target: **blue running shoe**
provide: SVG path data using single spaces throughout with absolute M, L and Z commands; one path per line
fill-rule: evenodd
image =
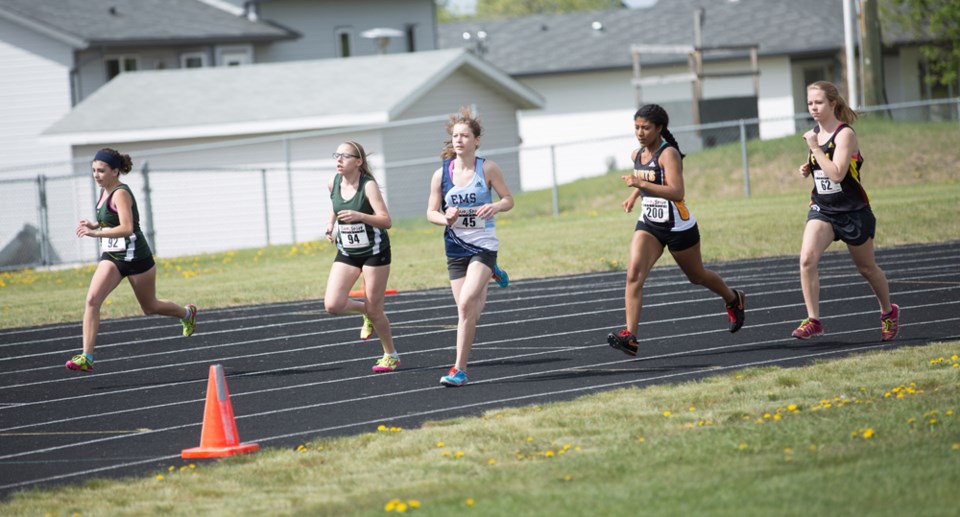
M 507 272 L 503 270 L 495 263 L 492 278 L 500 287 L 504 288 L 508 287 L 509 283 L 509 277 Z
M 467 384 L 468 380 L 467 375 L 464 371 L 460 370 L 452 366 L 447 375 L 441 377 L 440 384 L 449 387 L 459 387 Z

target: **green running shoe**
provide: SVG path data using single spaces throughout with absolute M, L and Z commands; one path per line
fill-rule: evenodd
M 186 307 L 188 314 L 187 319 L 180 319 L 183 327 L 183 337 L 189 337 L 195 332 L 196 324 L 196 319 L 198 310 L 196 306 L 192 304 L 188 304 Z
M 360 333 L 360 340 L 367 340 L 375 333 L 375 329 L 371 320 L 363 313 L 363 324 Z
M 85 355 L 81 353 L 73 357 L 65 363 L 66 368 L 76 371 L 92 371 L 93 367 L 93 362 L 87 359 Z

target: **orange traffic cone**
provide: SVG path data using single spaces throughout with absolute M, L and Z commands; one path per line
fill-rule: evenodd
M 362 298 L 365 297 L 365 283 L 363 278 L 361 275 L 361 285 L 359 290 L 351 290 L 348 295 L 350 297 L 358 297 Z M 385 295 L 392 295 L 397 294 L 398 291 L 395 289 L 385 289 Z
M 259 449 L 259 445 L 255 443 L 240 443 L 222 365 L 216 363 L 210 367 L 201 439 L 199 447 L 181 450 L 181 458 L 214 458 L 254 452 Z

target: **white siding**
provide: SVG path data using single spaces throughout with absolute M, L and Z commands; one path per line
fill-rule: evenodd
M 67 113 L 71 107 L 69 74 L 72 50 L 64 44 L 0 19 L 0 61 L 3 65 L 3 72 L 0 76 L 0 154 L 0 175 L 6 177 L 20 165 L 36 166 L 40 164 L 70 160 L 70 149 L 66 145 L 40 143 L 36 138 L 42 131 Z
M 301 37 L 294 40 L 277 42 L 264 49 L 262 55 L 258 55 L 258 62 L 276 62 L 340 57 L 337 50 L 336 39 L 337 30 L 349 28 L 351 35 L 351 56 L 377 54 L 376 42 L 359 36 L 361 32 L 375 28 L 390 28 L 405 31 L 407 25 L 415 25 L 415 51 L 436 50 L 436 39 L 434 15 L 434 5 L 432 0 L 353 0 L 349 2 L 319 1 L 305 2 L 297 0 L 273 0 L 268 2 L 260 2 L 260 19 L 276 22 L 299 33 Z M 406 36 L 390 39 L 387 53 L 392 54 L 407 52 Z

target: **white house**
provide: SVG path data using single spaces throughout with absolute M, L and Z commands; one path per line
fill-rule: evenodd
M 355 0 L 348 2 L 297 0 L 0 0 L 0 59 L 5 72 L 0 79 L 0 177 L 31 176 L 63 173 L 72 158 L 68 147 L 38 140 L 38 134 L 114 77 L 127 72 L 242 65 L 246 64 L 433 50 L 436 46 L 434 5 L 432 0 Z M 394 29 L 397 36 L 383 41 L 362 37 L 370 29 Z
M 517 110 L 543 108 L 542 97 L 487 62 L 461 49 L 227 67 L 141 72 L 118 76 L 45 131 L 46 138 L 70 145 L 74 155 L 85 160 L 77 165 L 79 173 L 87 170 L 89 157 L 100 147 L 111 146 L 134 157 L 138 168 L 149 161 L 153 228 L 156 244 L 165 256 L 263 245 L 266 232 L 274 243 L 319 239 L 331 212 L 326 184 L 334 173 L 331 155 L 341 141 L 356 140 L 372 153 L 371 162 L 393 216 L 421 216 L 425 213 L 431 173 L 439 166 L 446 115 L 471 104 L 479 111 L 486 133 L 481 142 L 483 150 L 508 149 L 491 157 L 502 167 L 509 187 L 520 189 L 519 172 Z M 181 235 L 186 216 L 196 239 L 164 239 L 165 235 Z M 143 174 L 132 174 L 124 180 L 142 190 Z M 56 250 L 66 261 L 74 254 Z M 85 204 L 92 194 L 79 196 Z
M 754 101 L 753 75 L 735 76 L 752 68 L 747 51 L 705 54 L 704 74 L 724 77 L 707 77 L 703 83 L 703 100 L 711 108 L 700 117 L 702 122 L 757 118 L 764 120 L 755 130 L 762 139 L 792 134 L 798 129 L 792 115 L 805 112 L 805 85 L 822 78 L 844 85 L 843 49 L 844 41 L 842 0 L 662 0 L 647 8 L 530 16 L 516 19 L 472 21 L 440 25 L 438 45 L 442 48 L 467 48 L 545 96 L 546 108 L 521 112 L 520 125 L 525 147 L 522 160 L 524 189 L 542 188 L 550 184 L 548 144 L 575 142 L 554 148 L 560 182 L 606 171 L 610 166 L 627 167 L 630 150 L 636 146 L 632 133 L 632 116 L 638 106 L 631 49 L 634 45 L 692 47 L 695 41 L 694 10 L 702 8 L 702 47 L 757 45 L 758 87 Z M 887 36 L 885 49 L 886 89 L 890 103 L 927 98 L 931 92 L 923 90 L 920 55 L 915 44 Z M 692 86 L 689 81 L 645 85 L 640 92 L 640 103 L 664 104 L 670 114 L 672 129 L 693 124 Z M 687 53 L 641 53 L 640 77 L 651 79 L 690 73 Z M 682 148 L 695 150 L 704 145 L 704 139 L 678 133 Z

